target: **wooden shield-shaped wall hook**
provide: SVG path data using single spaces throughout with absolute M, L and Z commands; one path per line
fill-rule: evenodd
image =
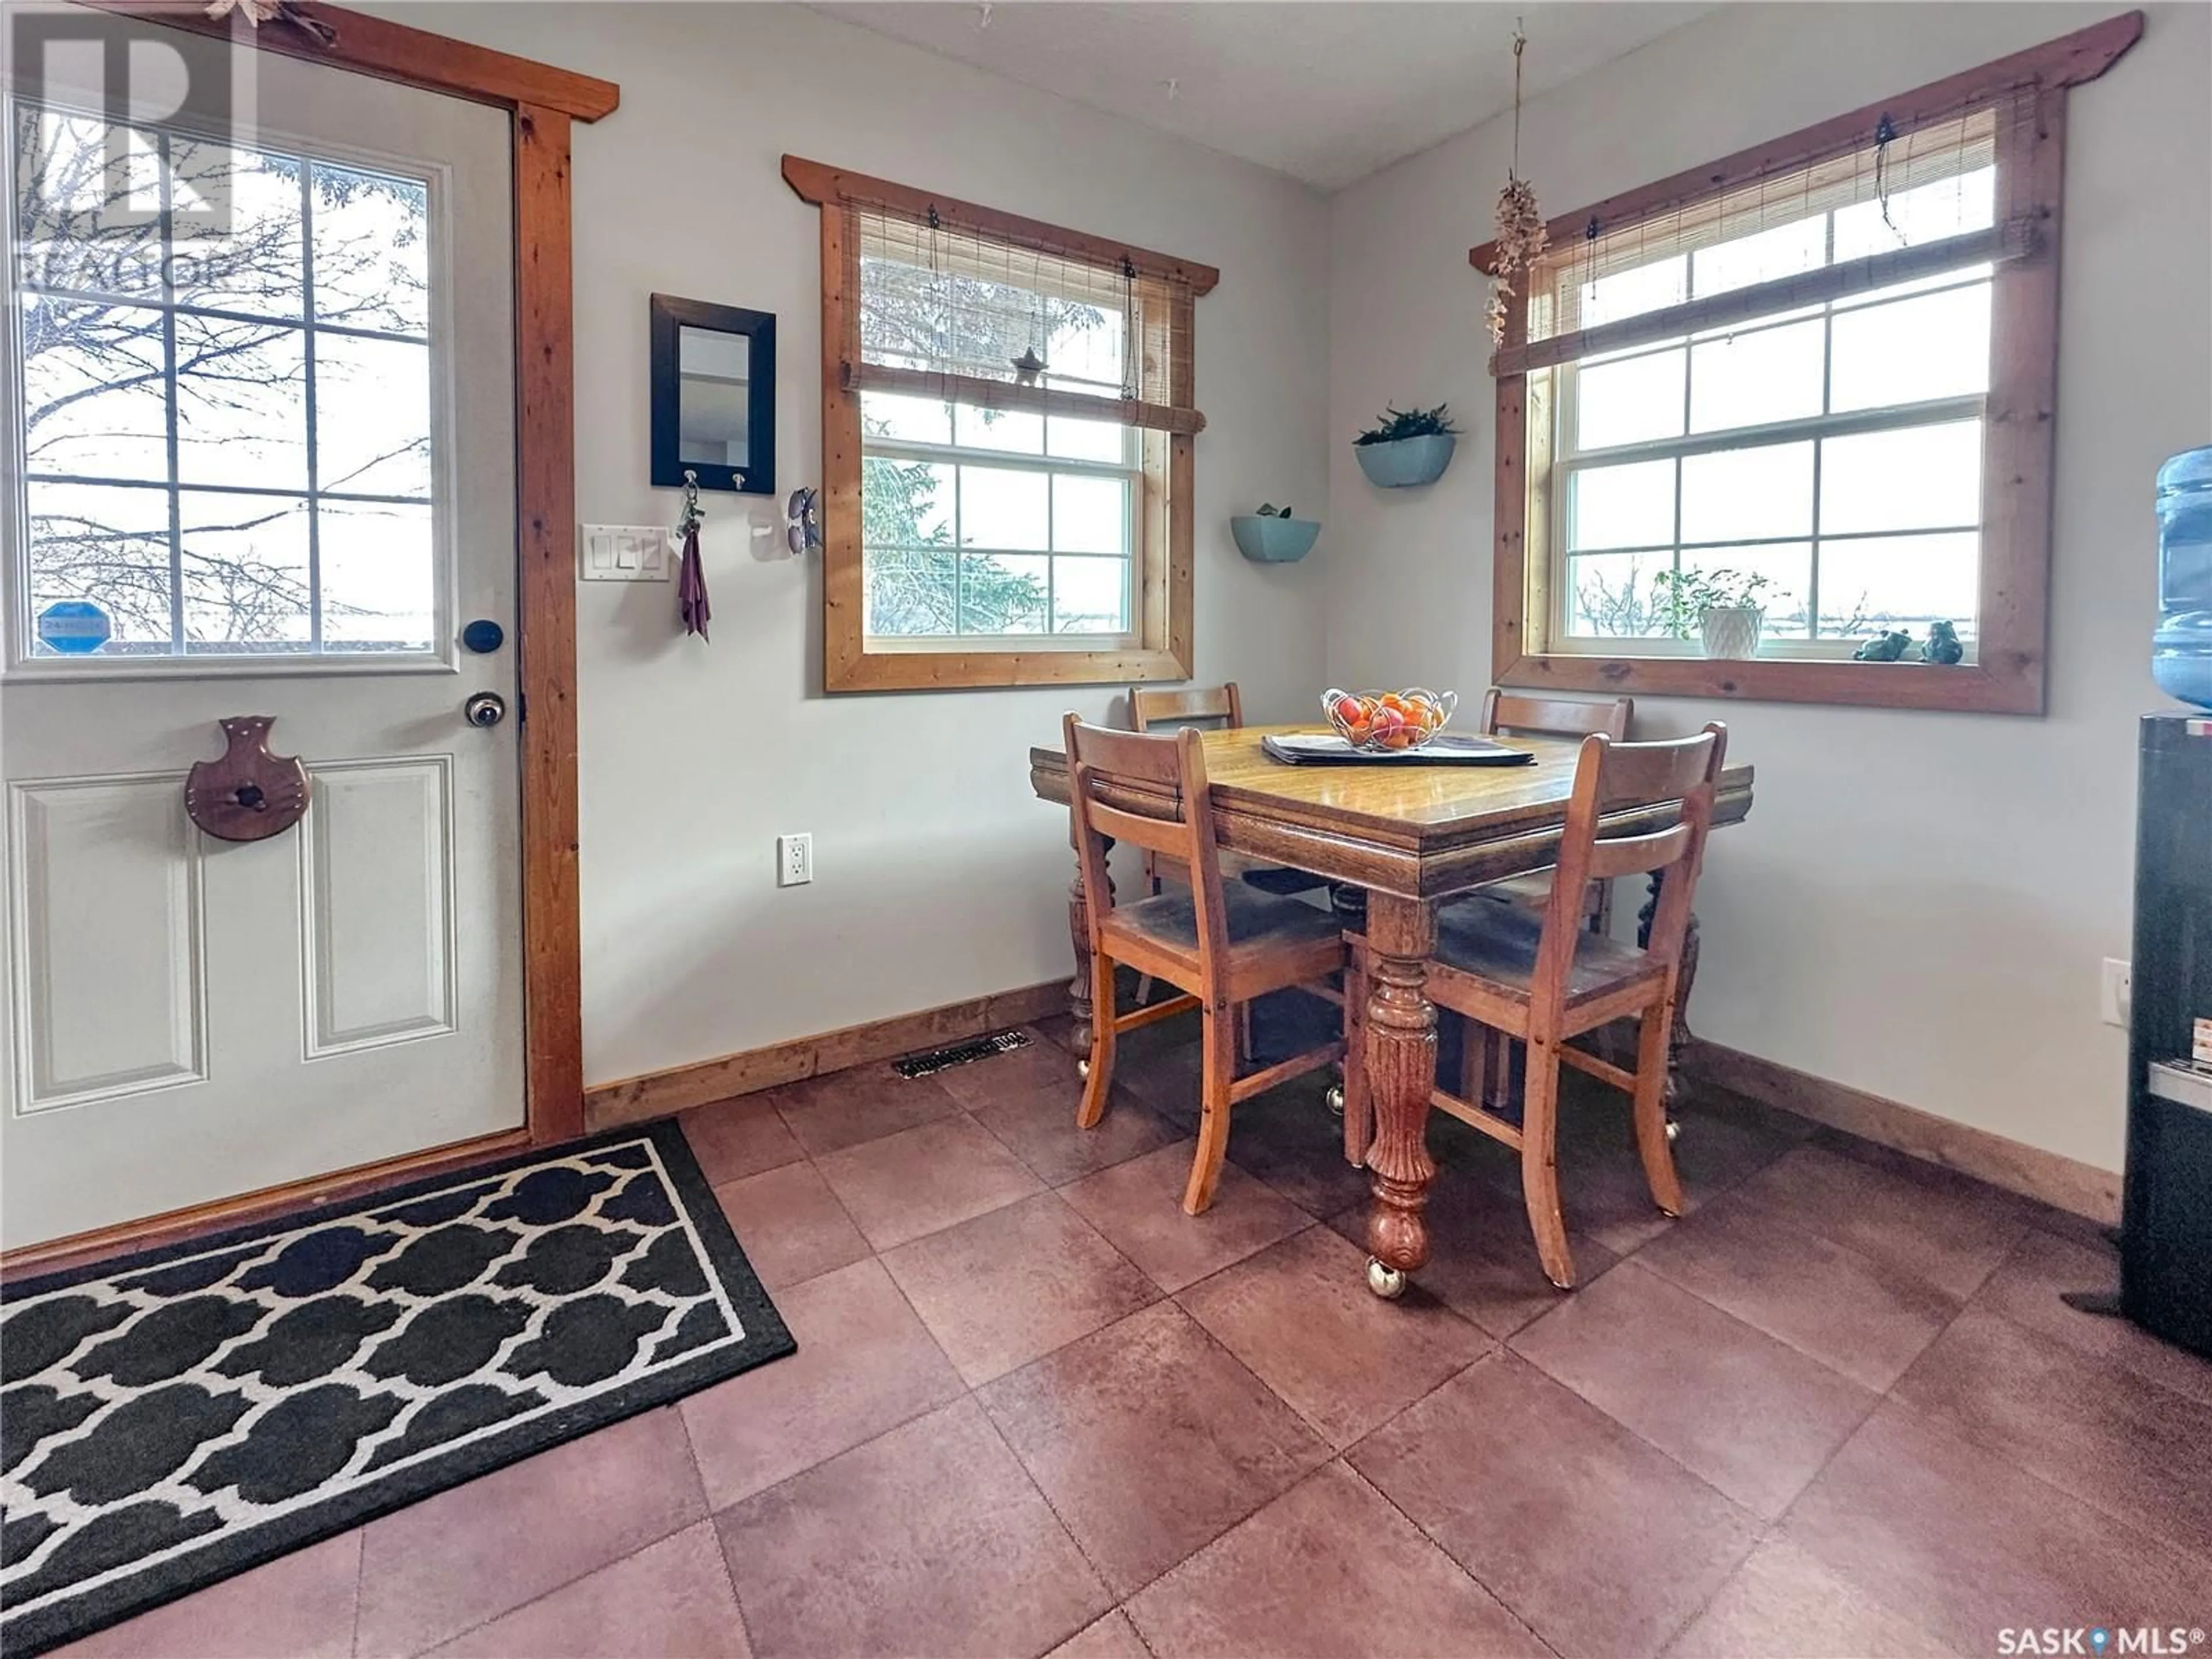
M 229 716 L 218 721 L 228 744 L 222 757 L 193 764 L 185 784 L 185 810 L 190 819 L 207 834 L 227 842 L 252 842 L 277 835 L 296 824 L 307 811 L 309 796 L 307 770 L 296 757 L 276 757 L 267 749 L 266 739 L 276 716 Z

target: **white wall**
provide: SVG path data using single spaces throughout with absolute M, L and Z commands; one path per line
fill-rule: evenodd
M 2156 603 L 2151 479 L 2162 458 L 2212 437 L 2212 9 L 2154 7 L 2145 38 L 2112 72 L 2069 97 L 2049 714 L 2039 719 L 1639 698 L 1638 730 L 1664 735 L 1725 718 L 1733 751 L 1759 769 L 1753 817 L 1716 838 L 1699 898 L 1706 950 L 1691 1014 L 1699 1033 L 1734 1047 L 2110 1169 L 2121 1163 L 2125 1044 L 2096 1014 L 2100 958 L 2129 951 L 2136 715 L 2162 704 L 2146 666 Z M 1495 121 L 1356 185 L 1332 200 L 1328 670 L 1337 683 L 1421 682 L 1479 690 L 1490 676 L 1492 429 L 1480 281 L 1467 264 L 1506 170 L 1507 127 Z M 1522 159 L 1548 212 L 1559 213 L 2100 20 L 2115 6 L 1922 3 L 1908 7 L 1801 4 L 1730 7 L 1531 104 L 1524 117 Z M 1378 492 L 1358 475 L 1347 440 L 1384 403 L 1447 399 L 1472 428 L 1452 471 L 1431 491 Z
M 1320 603 L 1333 535 L 1300 567 L 1255 567 L 1235 553 L 1225 520 L 1266 498 L 1325 509 L 1327 204 L 1280 176 L 916 51 L 791 5 L 391 5 L 389 15 L 619 82 L 622 109 L 574 137 L 578 514 L 586 522 L 672 523 L 677 496 L 647 488 L 647 296 L 655 291 L 771 311 L 778 316 L 778 490 L 819 480 L 818 216 L 780 179 L 787 150 L 1211 264 L 1223 279 L 1197 308 L 1199 400 L 1210 422 L 1197 447 L 1196 678 L 1238 680 L 1255 719 L 1301 709 L 1324 653 Z M 680 635 L 671 585 L 579 586 L 585 1069 L 594 1084 L 1068 974 L 1066 817 L 1031 798 L 1025 750 L 1054 741 L 1065 709 L 1103 717 L 1114 688 L 825 697 L 820 693 L 820 561 L 754 557 L 748 521 L 779 528 L 780 506 L 732 495 L 708 496 L 704 554 L 714 615 L 710 646 Z M 811 830 L 817 872 L 809 888 L 774 886 L 774 836 Z

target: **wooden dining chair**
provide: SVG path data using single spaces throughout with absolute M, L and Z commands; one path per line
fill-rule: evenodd
M 1342 1037 L 1239 1078 L 1237 1072 L 1237 1011 L 1260 995 L 1299 986 L 1341 1006 L 1343 994 L 1325 982 L 1346 963 L 1346 945 L 1336 919 L 1307 903 L 1222 879 L 1201 735 L 1194 729 L 1154 736 L 1089 726 L 1070 713 L 1064 721 L 1073 828 L 1085 890 L 1091 957 L 1093 1030 L 1079 1127 L 1095 1127 L 1108 1108 L 1119 1034 L 1195 1007 L 1202 1013 L 1201 1125 L 1182 1208 L 1194 1216 L 1210 1206 L 1218 1182 L 1234 1104 L 1305 1072 L 1328 1066 L 1344 1054 Z M 1109 841 L 1121 841 L 1177 861 L 1191 873 L 1188 887 L 1121 903 L 1114 898 L 1105 864 Z M 1119 963 L 1174 986 L 1184 994 L 1122 1014 L 1117 1011 L 1115 969 Z
M 1483 735 L 1512 734 L 1577 738 L 1601 733 L 1617 744 L 1626 739 L 1634 700 L 1626 696 L 1600 701 L 1524 695 L 1492 687 L 1484 695 L 1479 727 Z M 1479 896 L 1504 900 L 1540 910 L 1547 905 L 1551 884 L 1549 872 L 1539 872 L 1505 879 L 1480 890 Z M 1612 884 L 1608 882 L 1593 883 L 1588 901 L 1587 922 L 1594 933 L 1610 932 Z
M 1245 725 L 1238 684 L 1231 680 L 1218 687 L 1176 689 L 1133 687 L 1127 695 L 1133 730 L 1148 733 L 1167 726 L 1180 728 L 1218 720 L 1218 729 L 1240 729 Z M 1314 890 L 1328 884 L 1325 877 L 1287 867 L 1257 864 L 1232 857 L 1224 861 L 1241 879 L 1267 892 L 1283 895 Z M 1145 873 L 1149 891 L 1159 894 L 1164 879 L 1188 880 L 1170 861 L 1165 868 L 1154 855 L 1146 854 Z
M 1426 994 L 1439 1006 L 1528 1046 L 1519 1126 L 1477 1101 L 1437 1090 L 1431 1103 L 1521 1153 L 1523 1198 L 1545 1273 L 1559 1288 L 1572 1288 L 1574 1271 L 1557 1188 L 1556 1132 L 1560 1065 L 1571 1066 L 1630 1093 L 1636 1142 L 1655 1204 L 1669 1217 L 1680 1214 L 1682 1199 L 1667 1129 L 1663 1097 L 1682 950 L 1725 749 L 1726 727 L 1713 722 L 1695 738 L 1629 744 L 1593 733 L 1582 744 L 1548 905 L 1540 915 L 1509 904 L 1448 906 L 1439 915 L 1437 945 L 1427 968 Z M 1646 948 L 1624 945 L 1583 927 L 1586 890 L 1593 881 L 1667 871 Z M 1634 1067 L 1628 1070 L 1569 1043 L 1569 1039 L 1631 1014 L 1641 1016 Z M 1659 830 L 1608 833 L 1601 815 L 1678 802 L 1674 823 Z M 1354 1009 L 1364 1000 L 1366 942 L 1355 939 L 1346 998 Z M 1359 1122 L 1371 1122 L 1371 1107 L 1356 1065 L 1347 1093 L 1359 1093 Z

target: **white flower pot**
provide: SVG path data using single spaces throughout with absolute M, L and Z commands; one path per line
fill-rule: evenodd
M 1717 659 L 1748 659 L 1756 656 L 1763 627 L 1764 609 L 1757 606 L 1711 607 L 1701 609 L 1698 617 L 1705 656 Z

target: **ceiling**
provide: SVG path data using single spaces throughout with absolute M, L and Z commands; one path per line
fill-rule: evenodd
M 1506 110 L 1512 105 L 1511 40 L 1516 15 L 1526 21 L 1526 95 L 1563 83 L 1715 8 L 1698 0 L 1000 0 L 994 5 L 945 0 L 823 0 L 815 10 L 1334 190 Z

